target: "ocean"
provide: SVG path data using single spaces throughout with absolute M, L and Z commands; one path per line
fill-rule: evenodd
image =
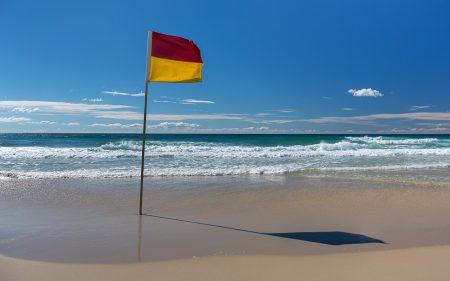
M 450 166 L 450 135 L 239 135 L 149 134 L 146 143 L 145 177 L 226 176 L 250 175 L 257 176 L 330 176 L 377 177 L 381 175 L 402 178 L 405 174 L 427 180 L 450 180 L 448 170 Z M 141 135 L 137 134 L 0 134 L 0 178 L 131 178 L 140 176 L 140 161 Z

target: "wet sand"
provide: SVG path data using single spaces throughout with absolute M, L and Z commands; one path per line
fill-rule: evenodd
M 293 277 L 303 276 L 309 280 L 329 280 L 333 276 L 351 280 L 415 280 L 419 276 L 428 276 L 427 280 L 448 280 L 450 273 L 443 265 L 442 257 L 450 257 L 450 203 L 450 187 L 442 184 L 344 179 L 271 177 L 203 178 L 170 179 L 164 178 L 147 180 L 144 202 L 145 216 L 137 217 L 138 182 L 132 179 L 114 180 L 29 180 L 9 179 L 0 182 L 0 271 L 6 280 L 32 280 L 26 276 L 37 270 L 46 277 L 33 280 L 61 280 L 59 273 L 82 270 L 88 274 L 76 280 L 118 280 L 135 269 L 137 273 L 129 280 L 143 280 L 147 273 L 159 274 L 157 280 L 177 280 L 176 276 L 183 273 L 183 280 L 212 280 L 206 273 L 215 274 L 213 280 L 298 280 Z M 403 278 L 380 278 L 384 267 L 386 274 Z M 270 278 L 271 272 L 281 274 L 279 278 Z M 367 279 L 355 278 L 365 272 Z

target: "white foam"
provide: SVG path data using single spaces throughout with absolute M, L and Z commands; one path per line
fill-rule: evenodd
M 182 157 L 221 158 L 227 159 L 246 158 L 288 158 L 316 156 L 323 156 L 334 157 L 351 156 L 360 157 L 364 156 L 373 157 L 381 156 L 380 157 L 404 155 L 450 155 L 450 148 L 424 148 L 404 147 L 382 148 L 371 148 L 366 144 L 353 143 L 348 141 L 343 141 L 332 144 L 328 143 L 324 143 L 309 145 L 279 146 L 270 147 L 226 145 L 181 143 L 152 144 L 147 146 L 146 151 L 147 155 L 151 157 L 159 157 L 163 156 Z M 0 159 L 4 161 L 15 159 L 46 159 L 50 158 L 69 159 L 99 159 L 134 158 L 140 157 L 140 148 L 138 149 L 137 145 L 132 143 L 120 143 L 118 144 L 110 144 L 94 148 L 84 148 L 24 147 L 0 147 Z
M 366 136 L 362 137 L 346 137 L 347 140 L 368 143 L 372 143 L 386 145 L 410 145 L 425 144 L 434 143 L 439 141 L 439 139 L 435 138 L 421 138 L 401 139 L 397 139 L 392 137 L 388 138 L 380 136 L 376 137 L 373 137 Z
M 162 177 L 185 176 L 219 176 L 242 175 L 272 175 L 294 173 L 306 170 L 310 170 L 307 165 L 291 163 L 291 164 L 280 165 L 252 166 L 247 165 L 222 167 L 213 167 L 209 168 L 197 167 L 185 167 L 181 168 L 173 167 L 160 167 L 156 168 L 146 167 L 145 174 L 146 177 Z M 57 171 L 25 171 L 15 174 L 14 178 L 107 178 L 131 178 L 140 176 L 140 170 L 136 167 L 128 169 L 84 169 Z M 364 171 L 387 170 L 401 170 L 418 169 L 445 168 L 449 167 L 449 163 L 431 163 L 429 164 L 416 164 L 372 166 L 362 167 L 323 167 L 311 170 L 326 171 Z M 12 177 L 1 177 L 5 179 Z
M 410 139 L 385 139 L 381 137 L 369 137 L 350 137 L 335 143 L 321 143 L 309 145 L 277 146 L 249 146 L 199 142 L 148 142 L 146 155 L 152 160 L 147 161 L 146 172 L 148 176 L 207 176 L 222 175 L 279 174 L 297 172 L 309 169 L 324 170 L 369 170 L 414 169 L 448 167 L 450 160 L 450 145 L 433 147 L 426 144 L 439 142 L 434 138 Z M 139 176 L 140 153 L 141 143 L 137 141 L 122 141 L 110 143 L 97 147 L 84 148 L 78 147 L 0 147 L 0 177 L 12 172 L 19 177 L 42 178 L 59 178 L 68 177 L 72 178 L 133 177 Z M 371 145 L 375 143 L 384 147 Z

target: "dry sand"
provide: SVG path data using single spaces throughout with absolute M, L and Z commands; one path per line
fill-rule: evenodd
M 58 264 L 19 260 L 10 258 L 0 257 L 1 281 L 43 280 L 50 281 L 93 280 L 97 281 L 132 280 L 183 280 L 187 281 L 210 280 L 260 280 L 306 280 L 313 281 L 317 280 L 350 281 L 354 280 L 393 281 L 405 280 L 412 281 L 450 281 L 450 246 L 436 247 L 414 248 L 409 249 L 309 256 L 290 257 L 282 256 L 223 256 L 161 262 L 151 262 L 131 264 L 97 265 Z

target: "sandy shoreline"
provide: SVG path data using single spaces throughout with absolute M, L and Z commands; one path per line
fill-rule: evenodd
M 150 262 L 130 264 L 100 265 L 59 264 L 19 260 L 0 256 L 0 269 L 2 281 L 41 280 L 53 281 L 60 280 L 99 280 L 187 280 L 312 280 L 343 280 L 372 280 L 376 281 L 389 280 L 396 281 L 401 280 L 416 281 L 445 281 L 450 279 L 450 267 L 448 266 L 450 258 L 450 246 L 440 246 L 408 249 L 354 253 L 331 254 L 327 255 L 291 257 L 281 256 L 224 256 L 160 262 Z
M 249 183 L 248 179 L 230 182 L 210 178 L 206 179 L 187 179 L 190 188 L 183 188 L 179 182 L 151 181 L 146 187 L 144 212 L 153 216 L 136 216 L 136 183 L 132 180 L 110 181 L 68 180 L 34 181 L 14 180 L 0 182 L 0 256 L 0 280 L 125 280 L 149 280 L 148 276 L 157 276 L 156 280 L 298 280 L 299 275 L 309 280 L 449 280 L 450 271 L 447 267 L 450 256 L 449 187 L 408 183 L 338 179 L 301 179 L 293 182 L 271 181 Z

